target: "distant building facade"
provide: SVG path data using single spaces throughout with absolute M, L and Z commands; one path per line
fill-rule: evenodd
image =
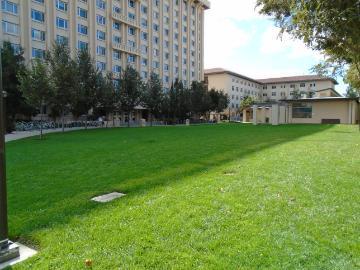
M 230 100 L 229 107 L 223 112 L 233 120 L 241 120 L 243 112 L 240 111 L 240 102 L 246 97 L 251 97 L 259 103 L 276 102 L 283 100 L 298 98 L 327 97 L 342 97 L 335 89 L 335 87 L 338 83 L 335 79 L 315 75 L 299 76 L 275 78 L 263 79 L 254 79 L 234 72 L 219 68 L 205 70 L 204 76 L 206 85 L 209 89 L 214 88 L 222 91 L 228 95 Z
M 169 87 L 177 77 L 189 86 L 192 81 L 203 81 L 204 35 L 204 11 L 210 7 L 210 3 L 206 0 L 41 0 L 1 0 L 0 21 L 0 42 L 9 41 L 15 49 L 20 46 L 25 49 L 25 57 L 28 62 L 34 58 L 43 58 L 45 50 L 51 49 L 55 41 L 67 43 L 73 55 L 80 49 L 88 49 L 94 58 L 99 69 L 104 71 L 113 72 L 115 78 L 119 77 L 121 72 L 128 65 L 135 67 L 144 79 L 148 78 L 151 72 L 157 73 L 163 80 L 164 87 Z

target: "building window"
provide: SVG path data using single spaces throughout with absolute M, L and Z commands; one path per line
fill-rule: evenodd
M 87 50 L 88 48 L 88 43 L 87 42 L 79 41 L 78 42 L 78 49 L 81 50 Z
M 135 55 L 129 55 L 128 58 L 128 63 L 135 63 L 135 59 L 136 59 Z
M 100 40 L 105 40 L 106 34 L 105 32 L 98 30 L 97 31 L 97 39 Z
M 312 118 L 312 105 L 307 103 L 294 103 L 292 107 L 292 118 Z
M 43 12 L 33 9 L 31 11 L 31 16 L 32 20 L 39 22 L 44 22 L 45 16 Z
M 116 65 L 114 66 L 113 67 L 113 72 L 116 73 L 121 73 L 121 66 L 117 65 Z
M 41 49 L 33 48 L 32 49 L 32 57 L 35 58 L 44 59 L 45 57 L 45 51 Z
M 62 18 L 58 17 L 56 19 L 56 26 L 59 28 L 64 29 L 68 29 L 68 21 Z
M 10 1 L 4 0 L 2 0 L 1 3 L 1 9 L 5 12 L 14 14 L 18 14 L 18 5 Z
M 131 27 L 129 27 L 128 30 L 128 34 L 131 35 L 135 35 L 135 28 Z
M 96 0 L 96 6 L 100 9 L 101 9 L 105 10 L 106 4 L 104 0 Z
M 97 46 L 97 55 L 104 56 L 105 56 L 106 52 L 106 48 L 102 46 Z
M 133 0 L 128 0 L 128 6 L 131 8 L 135 8 L 135 1 Z
M 84 25 L 80 24 L 78 24 L 78 33 L 85 35 L 89 34 L 88 33 L 88 27 Z
M 116 60 L 120 60 L 121 58 L 121 52 L 117 50 L 114 50 L 113 53 L 113 59 Z
M 118 22 L 113 22 L 113 29 L 120 30 L 120 23 Z
M 68 45 L 68 38 L 64 36 L 58 35 L 57 34 L 56 41 L 59 45 L 60 44 Z
M 14 35 L 18 35 L 19 33 L 19 25 L 17 24 L 11 23 L 6 21 L 2 21 L 2 26 L 3 32 L 9 34 Z
M 68 8 L 68 4 L 65 2 L 60 0 L 56 0 L 56 8 L 59 10 L 66 12 Z
M 97 14 L 96 16 L 96 20 L 99 25 L 105 25 L 106 24 L 106 20 L 105 17 Z
M 100 71 L 105 71 L 106 69 L 106 63 L 98 61 L 97 60 L 96 65 L 97 69 Z
M 34 40 L 41 41 L 45 41 L 45 31 L 43 31 L 32 28 L 31 31 L 32 39 Z
M 87 10 L 86 10 L 82 8 L 78 7 L 77 12 L 79 17 L 84 18 L 86 19 L 87 17 Z

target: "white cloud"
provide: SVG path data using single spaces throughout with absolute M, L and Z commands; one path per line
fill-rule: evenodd
M 255 10 L 256 0 L 211 0 L 211 9 L 206 11 L 207 17 L 221 17 L 237 21 L 261 18 L 261 16 Z
M 310 57 L 314 58 L 314 59 L 318 60 L 322 59 L 322 55 L 318 52 L 314 51 L 309 48 L 300 40 L 295 40 L 291 38 L 288 34 L 284 33 L 281 37 L 279 36 L 280 30 L 274 26 L 269 26 L 263 34 L 261 41 L 261 45 L 260 52 L 263 54 L 270 54 L 283 53 L 284 57 L 292 60 L 297 58 Z
M 211 0 L 211 9 L 206 11 L 205 24 L 205 67 L 218 67 L 231 68 L 235 66 L 237 59 L 235 56 L 243 47 L 251 42 L 253 35 L 253 29 L 248 29 L 244 30 L 239 27 L 239 22 L 246 20 L 250 20 L 260 18 L 255 9 L 256 0 Z
M 223 66 L 230 62 L 234 54 L 250 41 L 251 37 L 250 33 L 247 32 L 237 27 L 231 20 L 223 18 L 217 18 L 216 20 L 212 20 L 206 21 L 205 38 L 205 44 L 206 66 Z
M 302 75 L 309 74 L 309 68 L 321 60 L 322 56 L 319 52 L 313 51 L 305 46 L 302 41 L 291 39 L 289 35 L 284 35 L 282 39 L 278 38 L 279 29 L 275 27 L 269 19 L 259 15 L 255 9 L 256 4 L 256 0 L 211 0 L 211 9 L 205 12 L 205 68 L 221 67 L 257 79 L 264 78 Z M 344 91 L 345 87 L 342 83 L 338 88 L 340 92 Z M 304 65 L 303 60 L 305 58 L 309 66 Z M 265 31 L 261 28 L 265 25 Z M 249 61 L 248 55 L 252 55 Z M 266 19 L 269 23 L 264 23 Z

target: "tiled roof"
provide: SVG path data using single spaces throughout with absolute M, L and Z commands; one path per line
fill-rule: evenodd
M 314 75 L 293 76 L 289 77 L 268 78 L 266 79 L 253 79 L 243 75 L 224 69 L 220 68 L 214 68 L 212 69 L 207 69 L 204 71 L 205 75 L 216 74 L 223 74 L 225 73 L 251 81 L 262 84 L 266 84 L 287 83 L 293 83 L 300 82 L 315 81 L 313 82 L 319 81 L 323 81 L 330 80 L 335 84 L 339 84 L 336 80 L 331 78 Z
M 326 77 L 315 75 L 302 75 L 304 76 L 299 76 L 283 77 L 275 78 L 259 79 L 257 80 L 265 84 L 287 83 L 297 82 L 316 81 L 321 81 L 330 80 L 334 82 L 336 84 L 338 84 L 338 82 L 334 79 Z
M 213 68 L 211 69 L 205 69 L 204 72 L 205 75 L 218 74 L 227 74 L 244 79 L 260 84 L 262 84 L 259 80 L 253 79 L 249 77 L 224 69 L 220 68 Z

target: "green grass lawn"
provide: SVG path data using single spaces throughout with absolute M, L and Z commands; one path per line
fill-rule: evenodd
M 360 269 L 360 134 L 356 126 L 287 125 L 279 127 L 223 124 L 214 126 L 170 127 L 94 130 L 46 135 L 44 142 L 34 138 L 7 143 L 10 233 L 12 238 L 36 246 L 40 252 L 36 256 L 12 269 L 85 269 L 84 260 L 93 260 L 93 269 L 328 269 Z M 124 192 L 127 196 L 107 204 L 99 204 L 89 201 L 93 196 L 112 191 Z

